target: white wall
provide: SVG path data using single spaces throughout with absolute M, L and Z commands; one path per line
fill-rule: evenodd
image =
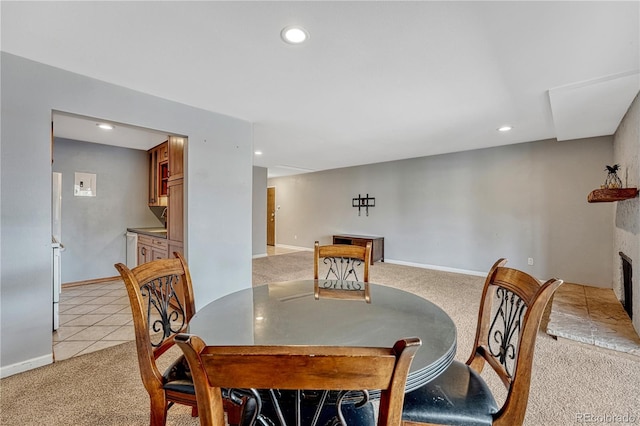
M 252 243 L 253 257 L 257 257 L 266 256 L 266 240 L 267 234 L 266 227 L 267 205 L 267 196 L 266 192 L 267 180 L 267 168 L 253 166 L 253 201 L 252 212 L 253 216 L 252 235 L 253 240 Z
M 636 330 L 640 333 L 640 198 L 633 199 L 610 203 L 609 208 L 614 209 L 614 246 L 612 255 L 613 263 L 613 289 L 620 300 L 624 300 L 621 259 L 618 252 L 624 252 L 632 261 L 633 272 L 632 277 L 632 287 L 633 323 Z M 640 187 L 640 99 L 638 94 L 614 135 L 614 158 L 612 162 L 620 165 L 622 169 L 618 173 L 624 187 Z
M 385 256 L 386 260 L 485 273 L 499 257 L 508 257 L 510 266 L 530 272 L 540 278 L 559 277 L 567 281 L 611 288 L 612 209 L 587 203 L 587 194 L 602 183 L 604 165 L 612 160 L 612 137 L 602 137 L 564 142 L 549 140 L 450 154 L 404 160 L 270 179 L 268 184 L 276 187 L 278 214 L 277 240 L 279 244 L 312 247 L 314 239 L 328 244 L 335 233 L 373 234 L 385 237 Z M 376 207 L 370 208 L 368 217 L 351 206 L 351 199 L 367 193 L 376 199 Z M 529 256 L 534 259 L 534 266 L 527 265 Z
M 180 104 L 41 64 L 2 52 L 1 61 L 1 92 L 0 199 L 0 260 L 1 336 L 0 359 L 3 376 L 48 363 L 52 361 L 51 216 L 51 175 L 50 128 L 52 110 L 74 113 L 188 136 L 185 184 L 186 206 L 186 253 L 193 279 L 197 308 L 222 295 L 251 285 L 251 258 L 252 136 L 251 123 Z
M 113 266 L 116 262 L 126 263 L 126 242 L 125 235 L 127 227 L 159 227 L 164 226 L 148 207 L 148 173 L 149 164 L 148 155 L 145 151 L 59 138 L 55 138 L 53 171 L 62 173 L 62 242 L 65 247 L 61 257 L 63 283 L 81 281 L 119 275 Z M 97 195 L 93 197 L 74 197 L 74 172 L 96 173 L 97 177 Z

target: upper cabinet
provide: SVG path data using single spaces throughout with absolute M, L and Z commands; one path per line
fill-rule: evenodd
M 184 242 L 184 193 L 183 189 L 184 165 L 184 149 L 185 139 L 177 136 L 170 136 L 168 140 L 169 152 L 168 205 L 168 212 L 167 222 L 168 238 L 172 244 L 178 244 Z
M 182 179 L 184 175 L 184 162 L 183 157 L 185 138 L 176 136 L 170 136 L 168 140 L 168 152 L 169 172 L 168 179 L 171 180 Z
M 148 151 L 149 155 L 149 206 L 167 206 L 167 186 L 169 175 L 169 146 L 167 142 L 164 142 Z
M 185 138 L 177 136 L 169 136 L 167 141 L 149 150 L 150 171 L 149 182 L 149 206 L 166 206 L 165 214 L 168 240 L 171 248 L 181 247 L 184 237 L 184 194 L 183 190 L 184 164 L 184 153 Z
M 169 161 L 168 142 L 164 142 L 148 151 L 149 157 L 149 195 L 148 206 L 167 206 L 167 198 L 169 167 Z

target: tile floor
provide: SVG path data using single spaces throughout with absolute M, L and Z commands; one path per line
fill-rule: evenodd
M 117 281 L 63 288 L 60 298 L 60 328 L 53 333 L 53 349 L 55 362 L 130 341 L 135 339 L 129 302 L 123 282 Z
M 547 332 L 551 335 L 618 351 L 640 356 L 640 338 L 634 328 L 631 320 L 618 299 L 612 289 L 601 288 L 565 283 L 556 292 L 553 298 Z
M 285 254 L 299 251 L 301 250 L 288 248 L 277 246 L 269 246 L 268 244 L 267 249 L 267 256 Z
M 117 281 L 94 284 L 88 284 L 71 287 L 63 287 L 60 299 L 60 327 L 53 335 L 53 344 L 54 359 L 58 361 L 135 340 L 131 311 L 126 290 L 122 281 Z M 299 250 L 267 245 L 267 255 L 276 255 L 294 252 Z

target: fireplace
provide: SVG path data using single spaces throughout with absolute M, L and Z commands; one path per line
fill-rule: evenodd
M 622 252 L 618 252 L 621 258 L 622 267 L 621 265 L 622 270 L 623 298 L 624 296 L 623 305 L 625 310 L 628 314 L 630 318 L 633 318 L 632 293 L 632 263 L 631 259 Z

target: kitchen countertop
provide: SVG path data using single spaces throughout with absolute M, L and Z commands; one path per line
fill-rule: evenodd
M 162 238 L 167 239 L 167 229 L 163 227 L 146 227 L 144 228 L 127 228 L 127 231 L 141 234 L 153 237 Z

